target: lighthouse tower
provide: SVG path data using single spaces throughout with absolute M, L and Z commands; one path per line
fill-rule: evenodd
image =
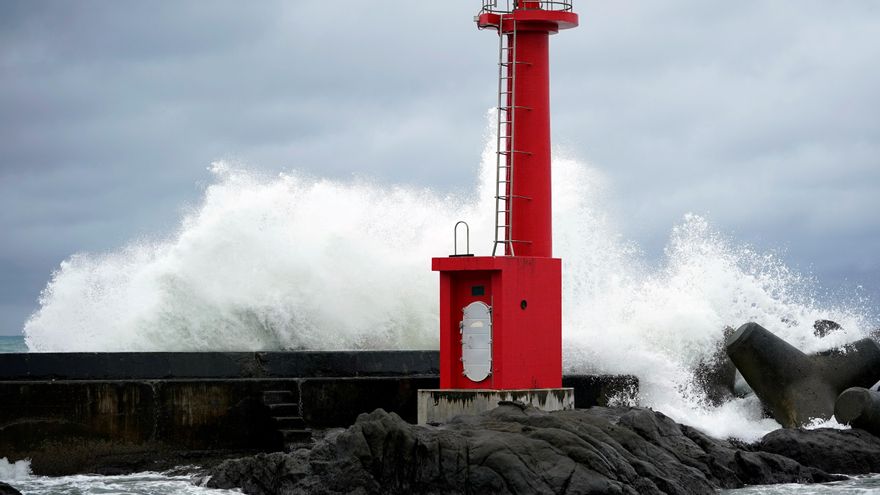
M 478 28 L 498 33 L 498 104 L 494 242 L 491 256 L 456 255 L 432 259 L 432 269 L 440 274 L 440 390 L 419 391 L 419 418 L 421 422 L 442 421 L 455 414 L 491 408 L 502 400 L 517 400 L 550 410 L 573 407 L 573 392 L 562 387 L 561 312 L 561 260 L 552 256 L 549 66 L 549 36 L 578 25 L 578 16 L 572 10 L 571 0 L 546 1 L 484 0 L 475 20 Z

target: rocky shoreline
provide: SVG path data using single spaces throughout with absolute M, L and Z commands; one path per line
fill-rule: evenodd
M 880 471 L 880 439 L 862 430 L 794 429 L 776 430 L 754 444 L 714 439 L 689 426 L 679 424 L 659 412 L 643 408 L 594 408 L 548 413 L 516 404 L 506 404 L 481 415 L 457 417 L 447 425 L 416 426 L 382 410 L 361 415 L 352 427 L 333 431 L 310 447 L 287 453 L 262 454 L 223 462 L 210 470 L 209 487 L 240 488 L 247 494 L 352 493 L 365 494 L 532 493 L 706 494 L 747 485 L 785 483 L 818 483 L 846 479 L 840 474 L 863 474 Z
M 0 495 L 23 495 L 19 491 L 10 485 L 0 481 Z

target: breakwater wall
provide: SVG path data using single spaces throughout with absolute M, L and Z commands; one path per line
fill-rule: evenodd
M 381 408 L 414 423 L 416 419 L 416 390 L 438 387 L 439 357 L 437 351 L 368 351 L 334 352 L 308 351 L 300 352 L 230 353 L 53 353 L 0 354 L 0 457 L 30 458 L 36 474 L 126 471 L 198 462 L 199 458 L 284 449 L 285 444 L 307 441 L 311 430 L 351 425 L 359 414 Z M 635 396 L 638 385 L 634 377 L 604 376 L 566 376 L 563 384 L 576 388 L 576 407 L 606 404 L 611 397 Z

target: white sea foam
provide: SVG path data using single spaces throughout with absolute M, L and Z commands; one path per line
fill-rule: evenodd
M 0 481 L 8 482 L 28 479 L 31 475 L 31 465 L 29 460 L 20 460 L 11 462 L 5 457 L 0 458 Z
M 241 493 L 241 490 L 228 490 L 210 489 L 196 484 L 199 480 L 190 476 L 186 476 L 149 472 L 128 475 L 114 476 L 78 475 L 57 477 L 31 476 L 14 482 L 14 487 L 26 494 L 43 495 L 103 495 L 112 494 L 145 495 L 219 495 Z
M 430 271 L 429 258 L 452 252 L 452 225 L 461 218 L 471 224 L 471 245 L 477 254 L 490 254 L 495 164 L 491 147 L 487 145 L 474 194 L 446 198 L 426 189 L 384 186 L 364 181 L 342 182 L 308 177 L 296 172 L 268 178 L 231 163 L 213 164 L 214 180 L 200 205 L 185 216 L 178 231 L 164 240 L 134 242 L 122 250 L 103 254 L 78 254 L 63 262 L 41 296 L 41 306 L 23 330 L 32 351 L 197 350 L 428 348 L 437 347 L 437 276 Z M 861 308 L 820 305 L 815 300 L 815 282 L 788 268 L 775 253 L 764 253 L 722 235 L 703 217 L 688 214 L 672 230 L 663 260 L 651 264 L 634 245 L 622 239 L 603 206 L 604 180 L 598 171 L 569 158 L 554 157 L 554 253 L 564 259 L 564 366 L 568 372 L 631 373 L 641 379 L 641 403 L 716 435 L 753 439 L 779 425 L 761 417 L 758 403 L 744 398 L 713 408 L 692 383 L 692 368 L 717 350 L 725 328 L 754 320 L 806 352 L 828 349 L 866 335 L 869 314 Z M 812 325 L 816 319 L 834 319 L 844 328 L 824 338 L 814 337 Z
M 804 425 L 804 428 L 809 429 L 817 429 L 821 428 L 838 429 L 842 430 L 852 428 L 848 425 L 840 423 L 833 417 L 829 419 L 813 418 L 808 424 Z

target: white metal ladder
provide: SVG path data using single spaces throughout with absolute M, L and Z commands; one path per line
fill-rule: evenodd
M 503 254 L 514 255 L 514 243 L 527 241 L 512 239 L 512 224 L 514 199 L 530 199 L 523 196 L 515 195 L 513 187 L 515 156 L 527 152 L 516 149 L 515 124 L 516 109 L 528 109 L 515 103 L 517 66 L 524 63 L 516 58 L 517 35 L 516 20 L 512 20 L 512 28 L 508 34 L 503 32 L 503 22 L 499 23 L 498 29 L 499 37 L 499 81 L 497 115 L 496 172 L 496 187 L 495 238 L 493 248 L 493 256 L 497 254 L 498 247 L 502 244 Z

